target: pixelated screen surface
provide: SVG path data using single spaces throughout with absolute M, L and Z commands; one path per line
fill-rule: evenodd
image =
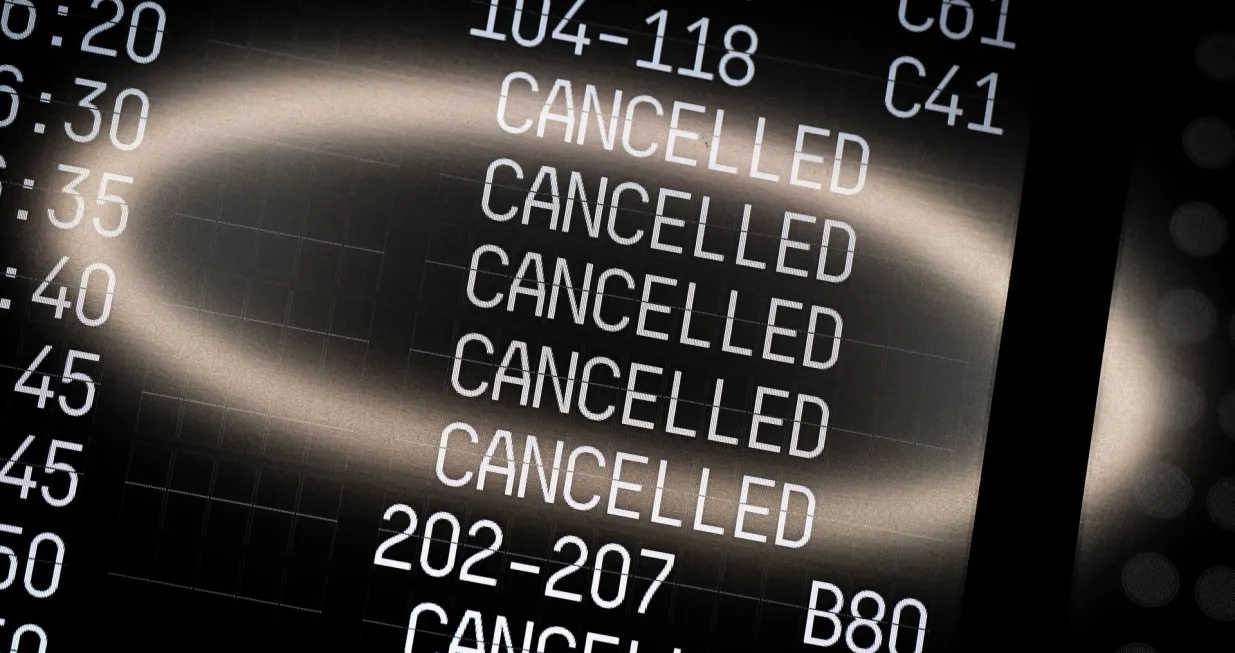
M 832 3 L 823 22 L 797 3 L 559 0 L 300 2 L 7 1 L 3 11 L 3 193 L 0 197 L 0 345 L 3 471 L 0 475 L 0 645 L 57 652 L 99 641 L 80 615 L 123 624 L 128 650 L 187 650 L 199 645 L 347 650 L 948 651 L 955 643 L 1028 142 L 1028 82 L 1015 1 Z M 1199 207 L 1179 236 L 1190 248 L 1209 248 Z

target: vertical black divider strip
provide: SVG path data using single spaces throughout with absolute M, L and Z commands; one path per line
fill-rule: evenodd
M 1060 652 L 1070 650 L 1067 616 L 1075 549 L 1128 175 L 1130 139 L 1128 101 L 1135 98 L 1133 44 L 1120 16 L 1131 8 L 1104 8 L 1100 2 L 1051 7 L 1048 3 L 1024 3 L 1016 9 L 1033 12 L 1032 29 L 1023 40 L 1034 64 L 1033 128 L 995 385 L 964 599 L 962 650 L 976 653 L 1007 648 Z

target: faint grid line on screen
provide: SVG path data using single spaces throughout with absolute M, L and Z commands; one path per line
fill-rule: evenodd
M 409 82 L 424 81 L 419 78 L 389 72 L 384 70 L 355 65 L 333 60 L 329 60 L 265 48 L 215 39 L 207 39 L 207 43 L 235 49 L 246 50 L 279 57 L 307 62 L 339 68 L 364 72 Z
M 4 364 L 0 364 L 0 369 L 6 369 L 21 373 L 29 372 L 33 375 L 40 376 L 59 378 L 63 377 L 62 373 L 51 372 L 47 372 L 39 370 L 33 370 L 23 367 Z M 81 381 L 75 379 L 72 383 L 87 383 L 93 386 L 97 389 L 104 387 L 100 381 Z M 26 326 L 33 325 L 28 321 L 23 321 Z M 44 365 L 47 362 L 45 358 Z
M 45 464 L 33 462 L 28 462 L 16 459 L 8 458 L 0 458 L 0 463 L 12 463 L 16 465 L 20 465 L 33 468 L 46 468 Z M 79 478 L 83 478 L 87 473 L 79 471 L 58 470 L 55 473 L 68 473 Z
M 198 216 L 175 211 L 174 216 L 210 223 L 216 226 L 228 226 L 263 233 L 287 237 L 299 240 L 317 243 L 376 254 L 383 257 L 385 252 L 381 250 L 314 238 L 300 235 L 230 222 Z
M 955 449 L 866 432 L 828 425 L 829 431 L 835 431 L 887 441 L 941 451 L 955 452 Z M 501 368 L 501 364 L 472 359 L 460 358 L 447 354 L 412 348 L 412 352 L 494 368 Z M 528 369 L 529 375 L 539 377 L 563 380 L 571 382 L 581 382 L 582 377 L 574 378 L 561 375 L 533 373 Z M 591 381 L 587 385 L 621 392 L 628 391 L 626 387 Z M 678 397 L 677 403 L 702 407 L 713 407 L 712 403 Z M 756 414 L 751 410 L 721 406 L 719 410 L 752 417 Z M 783 421 L 787 424 L 800 424 L 804 426 L 822 427 L 822 424 L 787 418 Z M 645 392 L 661 400 L 673 400 L 671 396 L 653 392 Z
M 252 299 L 253 279 L 251 275 L 243 277 L 244 281 L 243 302 L 241 306 L 241 320 L 243 321 L 247 315 Z M 185 404 L 180 404 L 176 432 L 178 436 L 182 433 L 185 408 Z M 252 268 L 261 249 L 257 247 L 252 247 L 249 255 L 248 266 Z M 261 451 L 264 456 L 267 446 L 266 440 L 262 437 L 261 444 Z M 283 324 L 280 333 L 280 340 L 286 336 L 286 324 Z M 246 528 L 251 528 L 252 518 L 251 510 Z M 218 227 L 215 227 L 215 238 L 216 244 L 218 239 Z M 172 453 L 173 472 L 175 461 L 175 452 Z M 211 251 L 211 260 L 214 260 L 216 251 Z M 261 198 L 264 207 L 265 198 Z M 284 314 L 284 323 L 288 317 Z M 252 491 L 256 494 L 256 486 Z M 207 275 L 203 275 L 204 282 Z M 171 477 L 169 473 L 169 481 Z
M 840 341 L 864 345 L 882 349 L 968 365 L 969 361 L 963 359 L 860 340 L 842 336 Z M 601 293 L 591 289 L 586 290 L 572 287 L 568 285 L 546 281 L 542 284 L 547 288 L 559 288 L 567 290 L 567 302 L 571 301 L 569 296 L 575 291 L 581 291 L 591 296 L 635 303 L 642 303 L 641 299 L 620 296 L 608 293 Z M 518 277 L 498 272 L 487 271 L 467 266 L 426 259 L 425 263 L 433 265 L 472 272 L 479 274 L 498 277 L 515 281 Z M 737 323 L 749 324 L 764 327 L 773 326 L 763 322 L 734 316 L 732 320 Z M 725 320 L 729 320 L 728 316 L 692 308 L 691 313 Z M 685 312 L 686 308 L 675 305 L 663 305 L 675 312 Z M 828 334 L 801 329 L 797 331 L 814 336 L 824 336 Z M 829 341 L 837 338 L 828 336 Z M 533 282 L 537 285 L 543 285 L 538 282 Z
M 173 489 L 169 487 L 165 487 L 126 480 L 126 485 L 148 489 L 167 493 L 204 499 L 214 502 L 219 502 L 249 508 L 273 512 L 299 517 L 334 523 L 338 523 L 336 519 L 266 506 L 251 502 L 232 500 L 214 496 Z
M 386 253 L 384 252 L 380 258 L 376 278 L 374 291 L 375 295 L 380 295 L 382 280 L 382 276 L 386 268 Z M 376 302 L 374 302 L 374 307 L 371 313 L 368 327 L 367 340 L 371 341 L 373 336 L 373 332 L 378 320 L 376 314 Z M 372 347 L 366 347 L 360 372 L 362 378 L 368 373 L 369 365 L 369 359 Z M 388 219 L 385 230 L 383 249 L 389 249 L 391 227 Z M 291 303 L 289 297 L 289 304 L 288 308 L 290 317 L 290 311 Z
M 36 184 L 32 186 L 28 186 L 24 183 L 24 179 L 12 178 L 14 179 L 0 179 L 0 187 L 7 185 L 14 187 L 16 189 L 20 189 L 29 191 L 40 190 L 49 190 L 49 187 L 43 186 Z M 37 99 L 37 96 L 32 96 L 28 99 Z M 10 3 L 6 2 L 4 3 L 7 5 Z
M 327 329 L 333 331 L 336 320 L 339 303 L 339 298 L 337 294 L 331 296 L 327 319 Z M 349 438 L 347 450 L 343 455 L 343 468 L 345 472 L 350 469 L 352 457 L 352 442 Z M 349 195 L 354 198 L 356 194 L 356 178 L 349 170 L 348 181 L 348 187 Z M 344 233 L 350 232 L 353 222 L 352 213 L 345 213 L 342 221 Z M 344 258 L 340 257 L 336 264 L 334 280 L 338 283 L 342 274 Z M 371 335 L 375 318 L 376 305 L 370 307 L 369 316 L 369 334 Z M 322 350 L 321 359 L 323 365 L 332 345 L 328 342 Z M 366 345 L 361 364 L 362 370 L 367 360 L 370 347 Z M 386 223 L 387 230 L 383 245 L 383 249 L 389 245 L 389 219 Z M 263 439 L 263 453 L 268 445 L 268 439 Z M 379 261 L 384 262 L 385 252 L 381 251 Z M 314 161 L 312 169 L 317 170 L 317 165 Z
M 324 155 L 348 159 L 357 162 L 378 165 L 395 169 L 401 168 L 398 164 L 363 157 L 287 143 L 270 139 L 265 139 L 232 132 L 212 132 L 212 135 L 219 134 L 269 145 Z
M 200 405 L 307 425 L 321 427 L 347 434 L 360 435 L 359 431 L 344 427 L 277 415 L 272 413 L 226 406 L 204 401 L 152 392 L 143 390 L 142 397 L 149 396 L 175 401 Z M 944 539 L 920 534 L 910 533 L 827 517 L 816 514 L 814 518 L 818 521 L 842 525 L 863 530 L 897 535 L 920 540 L 942 543 Z M 411 441 L 403 442 L 415 447 L 437 451 L 444 449 L 439 444 Z M 665 486 L 661 488 L 668 494 L 690 497 L 698 497 L 697 493 Z M 607 476 L 579 471 L 574 474 L 583 478 L 604 481 L 612 479 Z M 871 437 L 893 441 L 901 444 L 927 448 L 940 448 L 935 446 L 890 439 L 872 435 Z M 709 502 L 737 505 L 738 500 L 720 497 L 708 497 Z M 445 447 L 447 452 L 467 453 L 458 448 Z M 390 452 L 398 451 L 393 447 L 385 446 L 384 449 Z M 869 434 L 855 433 L 859 436 Z
M 92 289 L 88 287 L 83 288 L 78 284 L 70 281 L 50 280 L 42 278 L 18 274 L 11 276 L 6 274 L 4 278 L 32 282 L 42 283 L 46 282 L 49 288 L 55 290 L 63 288 L 69 291 L 80 290 L 84 290 L 88 298 L 94 298 L 106 296 L 110 296 L 114 299 L 119 293 L 118 289 L 110 291 L 100 288 Z
M 261 411 L 248 409 L 178 396 L 163 394 L 143 389 L 142 395 L 186 403 L 231 411 L 255 416 L 266 417 L 289 422 L 324 428 L 344 433 L 359 434 L 354 430 L 321 422 L 317 422 Z
M 163 300 L 150 294 L 147 298 L 154 299 L 160 304 L 188 311 L 206 314 L 215 316 L 240 320 L 244 322 L 260 324 L 296 331 L 303 332 L 367 344 L 369 340 L 306 328 L 293 326 L 289 324 L 274 322 L 227 313 L 213 311 L 206 309 L 189 306 Z
M 197 592 L 222 597 L 311 613 L 320 615 L 323 611 L 320 610 L 249 597 L 237 594 L 217 591 L 186 585 L 144 578 L 116 572 L 108 572 L 109 576 L 144 582 L 167 587 Z
M 475 645 L 482 642 L 470 637 L 459 636 L 452 633 L 437 631 L 428 628 L 424 628 L 417 625 L 416 632 L 450 638 L 452 643 L 468 644 Z M 363 618 L 362 622 L 367 624 L 392 628 L 406 632 L 410 630 L 407 625 L 393 624 L 373 619 Z M 768 603 L 779 604 L 805 611 L 809 608 L 792 604 L 784 604 L 776 601 L 765 599 L 755 599 Z M 915 625 L 901 623 L 896 627 L 931 632 L 930 628 L 919 628 Z M 891 621 L 887 618 L 880 620 L 870 619 L 863 617 L 867 621 L 891 625 Z M 844 611 L 839 611 L 833 614 L 851 618 L 855 616 Z M 718 590 L 710 590 L 722 595 L 738 596 L 730 593 Z M 531 653 L 531 649 L 517 648 L 524 653 Z
M 715 590 L 717 599 L 721 596 L 721 585 L 724 581 L 725 576 L 728 568 L 729 557 L 727 553 L 721 553 L 715 583 L 716 585 Z M 711 602 L 711 617 L 709 626 L 711 630 L 715 630 L 719 623 L 720 612 L 721 608 L 720 601 L 713 599 Z
M 27 558 L 30 562 L 35 563 L 52 565 L 60 568 L 58 572 L 62 573 L 68 564 L 62 561 L 57 561 L 53 558 L 44 558 L 35 556 L 37 557 Z

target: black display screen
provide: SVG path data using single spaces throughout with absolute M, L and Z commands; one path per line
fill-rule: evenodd
M 1016 0 L 913 0 L 839 3 L 553 0 L 306 2 L 5 1 L 0 121 L 3 137 L 0 436 L 0 649 L 59 652 L 123 640 L 122 650 L 612 651 L 652 653 L 754 650 L 918 653 L 955 650 L 1029 137 L 1029 81 Z

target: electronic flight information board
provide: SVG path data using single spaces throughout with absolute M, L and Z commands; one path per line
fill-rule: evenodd
M 748 650 L 920 653 L 955 650 L 1029 137 L 1027 40 L 1017 0 L 913 0 L 829 3 L 555 0 L 305 2 L 5 0 L 1 22 L 0 368 L 0 650 L 57 652 L 116 645 L 120 650 L 611 651 L 654 653 Z

